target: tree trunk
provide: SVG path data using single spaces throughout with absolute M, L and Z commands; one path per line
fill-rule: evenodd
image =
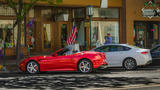
M 17 57 L 16 64 L 17 66 L 21 58 L 21 31 L 22 17 L 21 18 L 22 14 L 23 2 L 23 0 L 19 0 L 19 1 L 18 5 L 19 3 L 18 12 L 17 18 L 18 22 L 18 26 L 17 39 L 16 53 Z
M 16 64 L 18 65 L 19 62 L 21 58 L 21 27 L 22 21 L 20 20 L 18 20 L 18 29 L 17 36 L 17 40 L 16 53 L 17 57 Z

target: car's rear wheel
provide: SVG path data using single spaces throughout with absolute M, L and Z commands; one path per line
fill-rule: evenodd
M 78 70 L 83 73 L 88 73 L 92 72 L 93 68 L 92 62 L 86 59 L 81 60 L 78 64 Z
M 136 61 L 132 58 L 129 58 L 125 59 L 123 63 L 123 67 L 127 70 L 133 70 L 137 68 L 137 66 Z
M 31 74 L 34 74 L 39 73 L 40 69 L 39 71 L 39 64 L 35 61 L 31 61 L 27 63 L 26 67 L 26 71 Z

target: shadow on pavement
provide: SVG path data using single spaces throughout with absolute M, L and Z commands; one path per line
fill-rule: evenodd
M 159 83 L 152 82 L 152 80 L 142 77 L 137 77 L 139 78 L 134 77 L 130 78 L 124 77 L 106 77 L 101 74 L 103 73 L 98 74 L 96 73 L 86 74 L 82 74 L 75 72 L 67 72 L 69 73 L 63 72 L 50 72 L 52 73 L 34 74 L 36 75 L 24 74 L 23 73 L 8 75 L 10 76 L 4 75 L 6 76 L 0 75 L 0 88 L 13 89 L 50 89 L 69 89 L 67 90 L 78 88 L 82 89 L 85 88 L 121 88 L 124 86 L 128 85 L 141 84 L 146 85 L 153 84 L 157 84 Z M 77 75 L 72 75 L 75 74 Z M 62 75 L 59 75 L 60 74 Z

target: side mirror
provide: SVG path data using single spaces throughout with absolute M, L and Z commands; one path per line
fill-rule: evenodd
M 56 54 L 51 54 L 51 56 L 59 56 Z
M 57 52 L 56 54 L 53 54 L 53 56 L 58 56 Z
M 94 50 L 96 51 L 99 52 L 103 52 L 99 49 Z

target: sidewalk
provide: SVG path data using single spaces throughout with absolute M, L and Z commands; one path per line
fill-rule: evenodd
M 8 73 L 12 72 L 16 72 L 19 71 L 18 66 L 16 64 L 16 57 L 12 56 L 8 57 L 6 57 L 6 67 L 7 71 L 3 71 L 1 68 L 0 73 L 7 73 L 8 71 Z M 3 60 L 4 60 L 2 56 L 0 59 L 0 65 L 4 66 L 3 65 Z

